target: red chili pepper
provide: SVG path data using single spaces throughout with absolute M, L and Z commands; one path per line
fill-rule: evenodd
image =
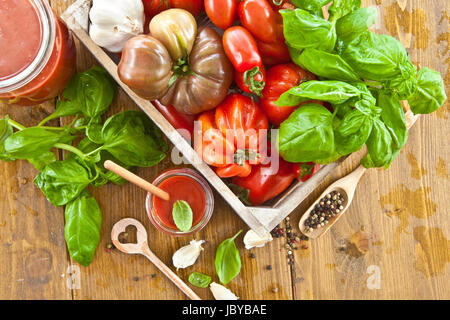
M 287 162 L 280 158 L 279 159 L 279 167 L 277 171 L 272 168 L 270 163 L 253 166 L 250 175 L 244 178 L 240 177 L 235 177 L 231 180 L 233 184 L 247 191 L 248 199 L 251 205 L 260 205 L 269 200 L 279 195 L 290 186 L 295 179 L 295 175 L 293 169 L 293 164 Z
M 172 125 L 175 129 L 180 130 L 180 132 L 186 139 L 190 140 L 193 136 L 195 116 L 182 113 L 178 112 L 173 106 L 165 106 L 157 101 L 152 102 L 156 107 L 163 115 Z
M 274 42 L 277 40 L 276 35 L 276 24 L 275 13 L 267 0 L 245 0 L 240 2 L 238 9 L 238 15 L 243 26 L 257 39 L 264 42 Z
M 309 162 L 305 163 L 299 163 L 294 164 L 294 171 L 296 176 L 298 180 L 303 181 L 303 182 L 308 180 L 320 170 L 320 165 L 312 162 Z
M 263 109 L 269 120 L 274 125 L 279 126 L 283 121 L 287 119 L 290 115 L 299 106 L 291 107 L 280 107 L 275 104 L 276 102 L 283 93 L 305 81 L 316 79 L 316 76 L 292 63 L 284 64 L 277 65 L 269 69 L 267 72 L 266 84 L 264 90 L 262 91 L 263 97 L 260 101 L 261 108 Z
M 224 49 L 229 59 L 233 65 L 236 71 L 235 80 L 239 87 L 246 92 L 253 92 L 260 95 L 265 83 L 265 72 L 262 60 L 258 50 L 257 45 L 255 40 L 248 30 L 240 26 L 234 26 L 226 30 L 223 36 L 223 41 Z
M 205 6 L 205 10 L 210 20 L 218 27 L 224 30 L 232 26 L 233 22 L 237 19 L 237 14 L 238 0 L 205 0 L 204 2 Z

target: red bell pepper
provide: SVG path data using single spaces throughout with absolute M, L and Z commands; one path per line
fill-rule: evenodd
M 290 63 L 288 64 L 282 64 L 274 66 L 267 71 L 267 75 L 266 84 L 264 90 L 262 91 L 263 97 L 260 101 L 260 105 L 269 119 L 270 123 L 279 126 L 283 121 L 287 119 L 290 115 L 298 106 L 292 107 L 278 107 L 275 103 L 283 93 L 305 81 L 316 79 L 315 75 L 301 68 L 294 64 Z
M 264 0 L 244 0 L 240 2 L 238 9 L 238 15 L 243 26 L 257 39 L 264 42 L 274 42 L 277 40 L 276 33 L 276 23 L 275 12 L 270 5 L 268 1 Z
M 223 36 L 223 43 L 226 54 L 236 70 L 235 79 L 236 82 L 241 89 L 246 92 L 253 92 L 260 96 L 265 84 L 265 71 L 261 57 L 258 50 L 257 45 L 255 40 L 248 30 L 240 26 L 234 26 L 226 30 Z
M 236 20 L 237 16 L 238 0 L 205 0 L 204 2 L 205 6 L 205 10 L 210 20 L 218 27 L 224 30 L 232 26 L 233 22 Z
M 261 163 L 261 152 L 260 147 L 266 138 L 268 126 L 268 120 L 258 105 L 249 98 L 240 94 L 235 93 L 230 95 L 214 110 L 205 112 L 201 114 L 197 120 L 201 125 L 201 135 L 194 142 L 194 148 L 198 154 L 202 156 L 203 160 L 210 165 L 219 168 L 215 170 L 220 177 L 245 176 L 249 174 L 250 165 Z M 201 137 L 201 143 L 198 142 Z
M 232 187 L 243 202 L 249 205 L 260 205 L 267 201 L 276 197 L 286 190 L 293 182 L 296 179 L 303 182 L 309 179 L 320 169 L 320 165 L 312 163 L 290 163 L 285 161 L 279 157 L 279 167 L 277 172 L 270 164 L 260 164 L 252 167 L 251 173 L 245 177 L 235 176 L 232 180 Z
M 248 196 L 248 201 L 242 200 L 256 206 L 261 204 L 279 195 L 290 186 L 296 177 L 293 168 L 293 164 L 285 161 L 281 158 L 279 158 L 279 167 L 277 172 L 272 168 L 270 163 L 253 166 L 250 175 L 244 178 L 240 177 L 234 177 L 232 180 L 232 184 L 241 188 Z

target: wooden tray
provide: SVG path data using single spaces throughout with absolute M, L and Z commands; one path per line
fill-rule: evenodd
M 81 42 L 94 56 L 98 61 L 110 74 L 121 87 L 143 111 L 147 114 L 191 164 L 200 172 L 227 202 L 248 226 L 261 236 L 272 230 L 295 209 L 299 206 L 306 197 L 334 170 L 346 159 L 344 158 L 334 163 L 324 166 L 311 178 L 305 182 L 298 182 L 294 184 L 280 196 L 273 201 L 271 206 L 251 207 L 244 205 L 234 193 L 229 188 L 200 157 L 191 146 L 165 118 L 150 101 L 141 98 L 119 79 L 116 63 L 110 58 L 106 52 L 92 41 L 88 34 L 77 21 L 77 17 L 69 10 L 61 16 L 67 24 L 74 34 Z M 80 2 L 89 2 L 84 0 Z M 82 23 L 85 25 L 86 21 Z

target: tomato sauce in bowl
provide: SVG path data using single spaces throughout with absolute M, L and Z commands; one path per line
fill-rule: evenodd
M 75 71 L 76 63 L 76 48 L 71 35 L 62 20 L 54 14 L 47 1 L 39 0 L 0 0 L 0 100 L 9 104 L 26 105 L 38 104 L 56 97 L 66 87 Z
M 192 234 L 202 229 L 208 222 L 212 214 L 214 206 L 214 198 L 211 189 L 205 179 L 192 169 L 182 168 L 184 169 L 173 169 L 165 171 L 156 178 L 152 183 L 170 194 L 170 200 L 166 201 L 155 196 L 149 193 L 146 200 L 146 207 L 149 218 L 156 228 L 168 234 L 176 236 L 182 236 Z M 193 222 L 191 230 L 187 232 L 183 232 L 178 229 L 175 224 L 172 215 L 173 204 L 179 200 L 185 200 L 190 206 L 193 213 Z

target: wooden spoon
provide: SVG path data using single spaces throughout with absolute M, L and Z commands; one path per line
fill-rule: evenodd
M 328 187 L 303 215 L 299 222 L 299 228 L 302 233 L 310 238 L 315 239 L 325 234 L 343 215 L 347 210 L 349 208 L 354 196 L 358 184 L 362 176 L 363 176 L 367 169 L 361 165 L 351 173 L 337 181 Z M 337 191 L 345 198 L 342 204 L 343 208 L 339 211 L 341 212 L 335 216 L 330 218 L 325 226 L 314 229 L 310 228 L 308 232 L 306 232 L 305 222 L 316 205 L 327 195 L 333 191 Z M 419 117 L 418 115 L 414 115 L 409 109 L 405 114 L 406 122 L 408 130 L 412 127 Z
M 132 218 L 126 218 L 117 222 L 113 227 L 111 233 L 111 238 L 115 247 L 124 253 L 131 254 L 140 254 L 144 256 L 148 259 L 181 290 L 192 300 L 201 300 L 201 298 L 188 286 L 168 267 L 149 249 L 147 238 L 147 233 L 144 226 L 138 221 Z M 131 243 L 123 244 L 118 239 L 120 234 L 124 232 L 128 226 L 135 226 L 137 230 L 137 243 Z
M 340 179 L 328 187 L 320 196 L 317 201 L 315 201 L 302 217 L 299 223 L 299 228 L 301 232 L 310 238 L 315 239 L 326 233 L 333 225 L 345 212 L 349 208 L 352 201 L 359 181 L 366 171 L 367 169 L 360 165 L 358 168 L 348 175 Z M 309 229 L 309 233 L 304 230 L 306 229 L 305 222 L 308 217 L 309 217 L 310 213 L 318 203 L 332 191 L 336 191 L 340 193 L 344 198 L 343 204 L 341 204 L 344 208 L 340 210 L 340 213 L 335 216 L 330 218 L 328 223 L 324 227 L 320 227 L 315 229 Z
M 162 199 L 167 201 L 171 199 L 169 193 L 168 193 L 145 180 L 134 174 L 128 170 L 113 162 L 113 161 L 108 160 L 104 162 L 104 167 L 108 170 L 120 176 L 130 182 L 136 185 Z

